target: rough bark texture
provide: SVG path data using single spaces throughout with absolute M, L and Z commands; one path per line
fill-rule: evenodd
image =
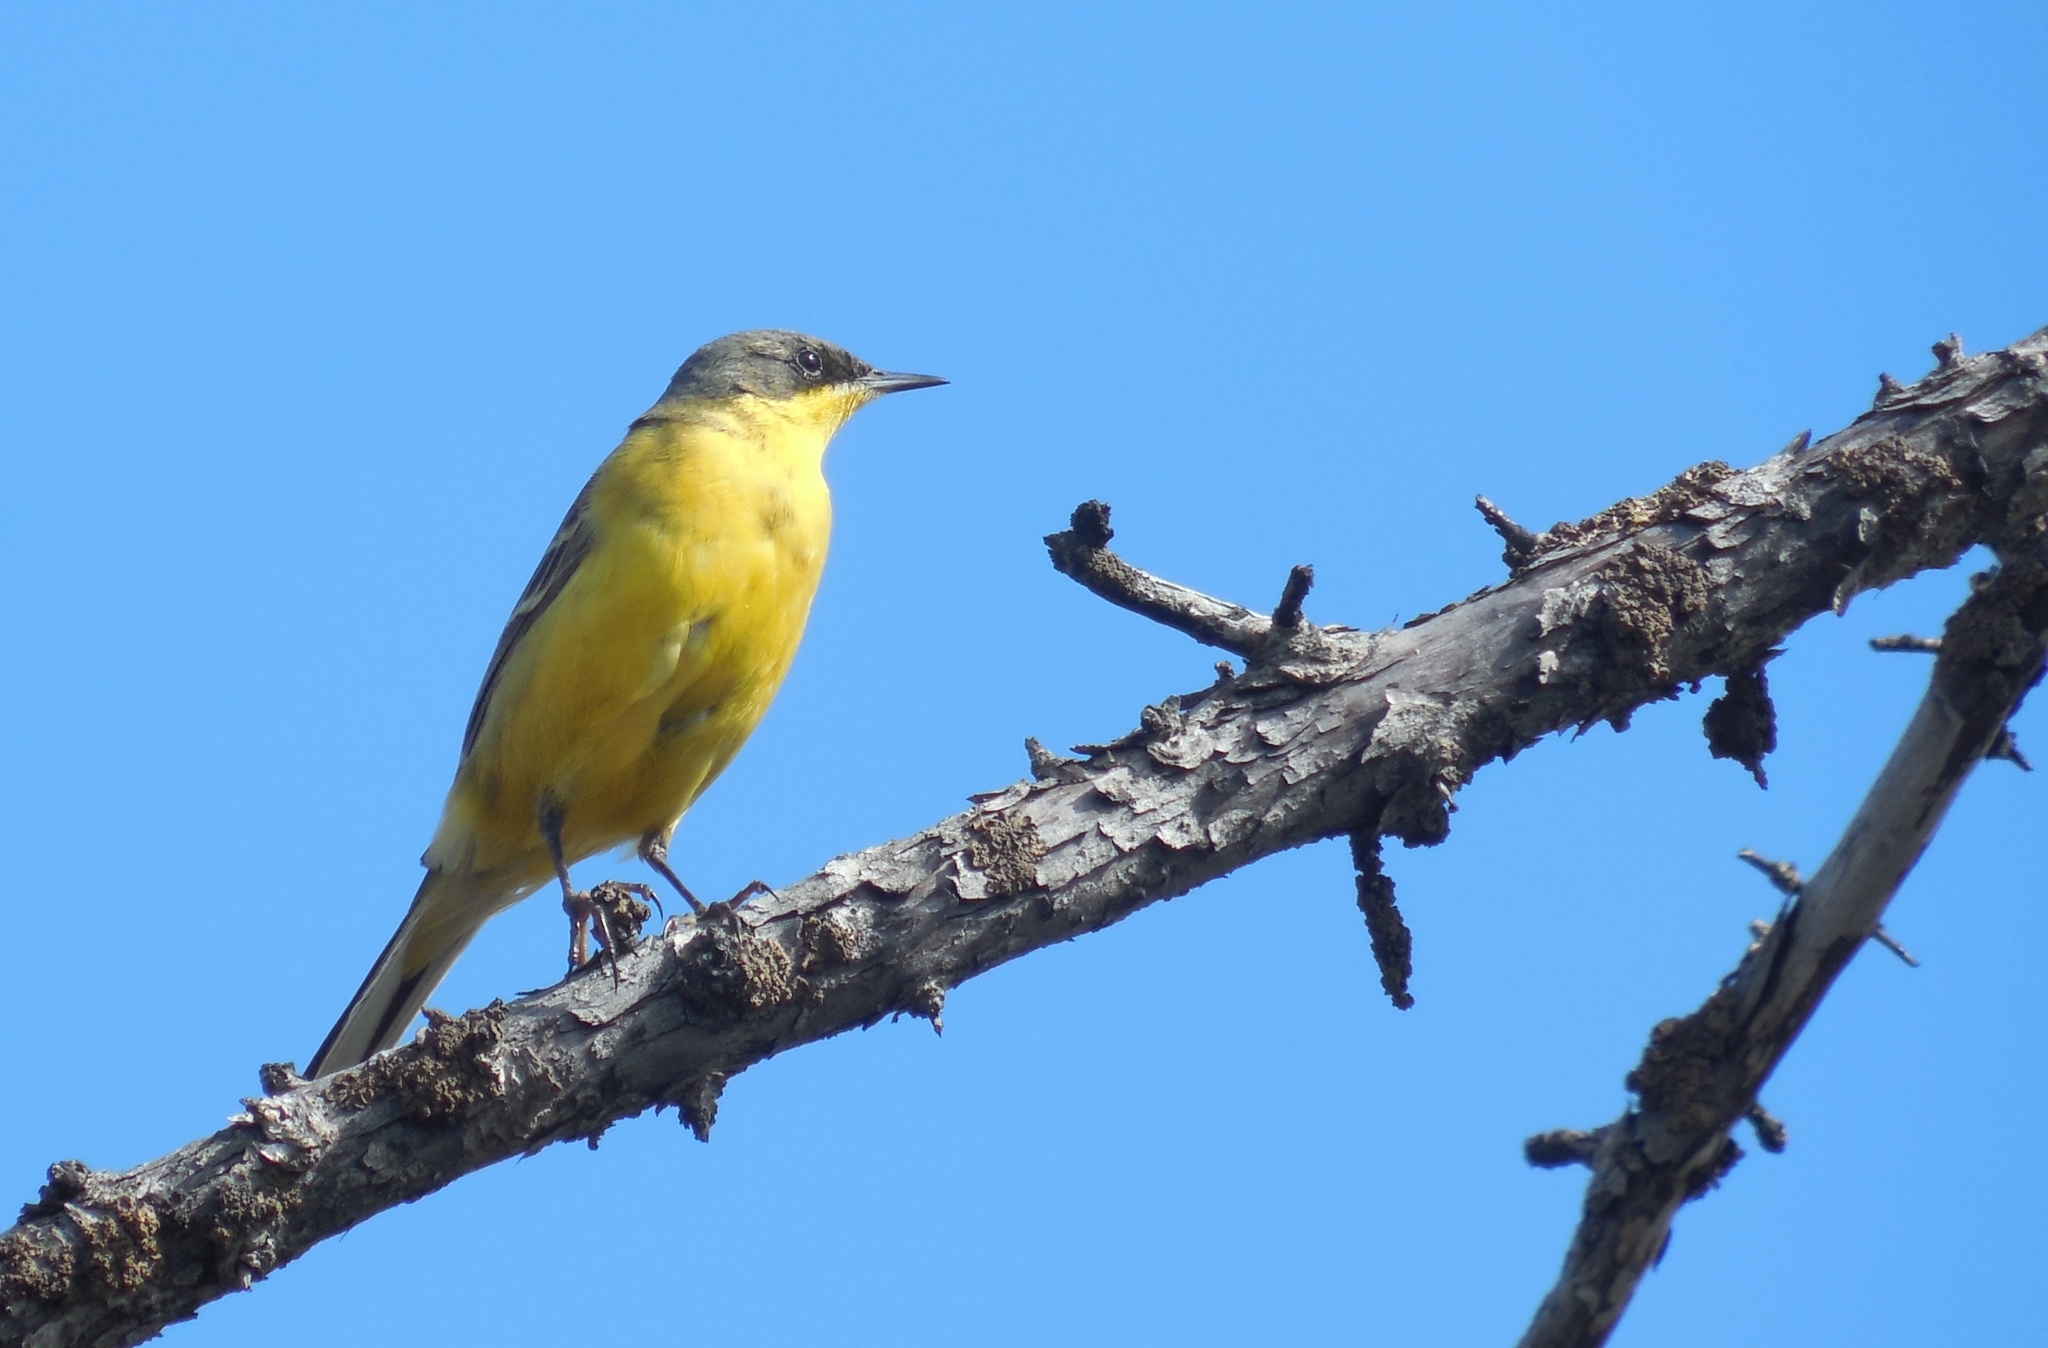
M 1712 1188 L 1741 1155 L 1729 1129 L 1748 1117 L 1766 1151 L 1784 1149 L 1785 1129 L 1755 1099 L 1842 969 L 1866 940 L 1879 938 L 1883 911 L 1935 832 L 1955 794 L 2041 673 L 2048 637 L 2048 565 L 2031 549 L 1986 578 L 1948 624 L 1927 695 L 1839 843 L 1813 880 L 1801 882 L 1791 867 L 1748 856 L 1796 897 L 1704 1004 L 1688 1017 L 1661 1022 L 1628 1082 L 1640 1102 L 1615 1123 L 1590 1134 L 1550 1133 L 1529 1140 L 1527 1152 L 1533 1164 L 1586 1163 L 1594 1172 L 1563 1272 L 1522 1341 L 1523 1348 L 1590 1348 L 1606 1341 L 1644 1271 L 1659 1258 L 1678 1207 Z
M 1515 552 L 1514 579 L 1398 630 L 1371 634 L 1273 620 L 1144 575 L 1107 551 L 1107 519 L 1049 539 L 1060 568 L 1104 595 L 1247 657 L 1245 671 L 1146 710 L 1138 731 L 1077 761 L 1036 749 L 1034 775 L 913 836 L 838 859 L 774 897 L 679 923 L 619 960 L 620 983 L 588 974 L 517 1002 L 432 1021 L 415 1042 L 315 1084 L 276 1071 L 224 1130 L 131 1171 L 111 1174 L 66 1161 L 0 1244 L 0 1343 L 113 1344 L 138 1341 L 382 1210 L 427 1194 L 468 1172 L 561 1139 L 594 1138 L 617 1119 L 670 1104 L 703 1136 L 726 1078 L 778 1052 L 901 1012 L 939 1020 L 947 989 L 989 967 L 1092 930 L 1286 847 L 1360 831 L 1428 845 L 1446 836 L 1452 797 L 1478 767 L 1561 729 L 1613 721 L 1708 676 L 1744 675 L 1799 623 L 1866 590 L 1954 560 L 2048 507 L 2048 332 L 2004 352 L 1952 360 L 1913 388 L 1887 387 L 1870 415 L 1815 446 L 1801 441 L 1752 471 L 1701 464 L 1661 491 L 1531 538 Z M 1287 588 L 1298 611 L 1305 575 Z

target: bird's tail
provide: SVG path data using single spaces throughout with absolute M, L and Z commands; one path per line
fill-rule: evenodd
M 429 869 L 406 916 L 341 1017 L 313 1057 L 305 1075 L 314 1079 L 350 1067 L 395 1044 L 456 959 L 497 906 L 497 894 L 470 876 Z

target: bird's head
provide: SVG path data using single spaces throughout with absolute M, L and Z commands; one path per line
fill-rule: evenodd
M 677 371 L 657 407 L 690 402 L 724 402 L 748 404 L 790 419 L 822 425 L 829 433 L 865 404 L 891 393 L 946 384 L 937 376 L 882 372 L 835 344 L 791 330 L 759 329 L 732 334 L 706 344 L 691 355 Z

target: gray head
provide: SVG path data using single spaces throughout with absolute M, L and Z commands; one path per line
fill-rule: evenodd
M 722 337 L 699 348 L 678 368 L 661 401 L 719 399 L 749 395 L 770 400 L 785 400 L 813 390 L 836 389 L 863 401 L 889 393 L 944 384 L 948 381 L 934 376 L 882 372 L 835 344 L 797 332 L 759 328 Z

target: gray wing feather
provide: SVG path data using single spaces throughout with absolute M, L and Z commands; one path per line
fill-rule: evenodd
M 588 506 L 595 478 L 577 496 L 507 621 L 484 676 L 467 723 L 460 758 L 466 759 L 480 734 L 493 693 L 503 671 L 517 645 L 560 594 L 594 545 L 595 537 L 588 518 Z

